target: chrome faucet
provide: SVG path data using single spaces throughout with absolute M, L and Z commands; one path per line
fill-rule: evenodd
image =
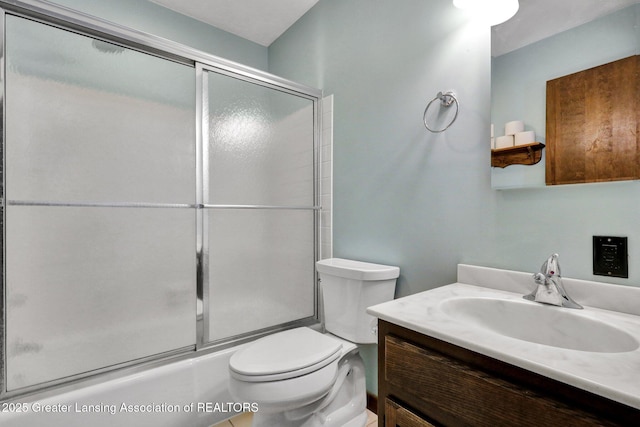
M 583 309 L 583 307 L 570 298 L 567 294 L 563 286 L 561 278 L 560 268 L 558 260 L 559 254 L 553 254 L 545 261 L 540 270 L 540 272 L 533 275 L 534 280 L 537 285 L 536 289 L 530 294 L 524 296 L 523 298 L 532 301 L 559 306 L 569 308 Z

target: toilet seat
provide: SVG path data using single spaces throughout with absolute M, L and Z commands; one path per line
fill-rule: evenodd
M 231 358 L 229 364 L 231 376 L 236 379 L 249 382 L 264 382 L 290 379 L 318 371 L 340 358 L 342 354 L 342 345 L 340 341 L 306 327 L 302 327 L 277 333 L 260 339 L 235 353 Z

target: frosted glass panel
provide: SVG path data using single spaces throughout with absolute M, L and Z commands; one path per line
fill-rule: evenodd
M 180 203 L 193 203 L 195 196 L 195 73 L 193 68 L 156 57 L 13 16 L 7 16 L 6 28 L 7 64 L 6 70 L 7 152 L 7 198 L 19 200 Z
M 210 203 L 217 204 L 294 205 L 313 206 L 313 134 L 314 118 L 313 104 L 311 100 L 215 73 L 208 72 L 209 117 Z
M 193 209 L 179 209 L 35 207 L 9 206 L 7 210 L 6 313 L 7 385 L 10 390 L 76 374 L 195 344 L 195 222 Z
M 210 240 L 209 334 L 212 341 L 308 317 L 314 316 L 314 211 L 248 210 L 210 210 L 209 232 Z

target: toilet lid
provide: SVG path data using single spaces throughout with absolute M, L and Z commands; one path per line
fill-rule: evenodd
M 269 377 L 268 380 L 276 379 L 284 379 L 312 372 L 327 365 L 340 356 L 342 344 L 338 340 L 322 334 L 306 327 L 301 327 L 267 336 L 234 353 L 230 360 L 229 364 L 231 371 L 244 380 L 257 381 L 259 377 Z

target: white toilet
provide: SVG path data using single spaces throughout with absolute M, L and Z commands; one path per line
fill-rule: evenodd
M 230 392 L 237 402 L 257 403 L 259 410 L 253 416 L 253 427 L 364 427 L 367 419 L 366 406 L 366 390 L 364 366 L 355 343 L 377 343 L 377 320 L 366 313 L 366 307 L 393 299 L 399 268 L 395 267 L 335 258 L 318 261 L 317 265 L 323 297 L 325 324 L 328 333 L 323 334 L 307 327 L 288 330 L 259 339 L 234 354 L 230 360 Z

